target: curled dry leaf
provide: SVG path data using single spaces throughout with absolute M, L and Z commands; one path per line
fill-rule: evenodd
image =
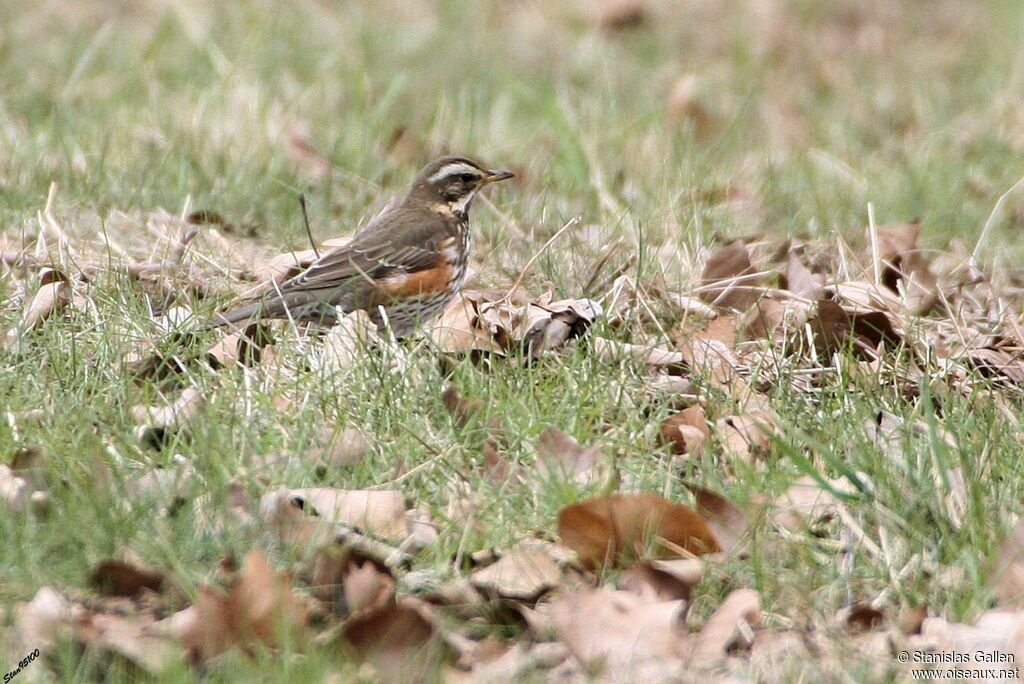
M 497 562 L 474 572 L 470 579 L 474 586 L 498 597 L 528 601 L 559 585 L 561 578 L 561 571 L 544 546 L 540 544 L 527 542 L 516 546 L 502 554 Z
M 207 358 L 213 368 L 222 368 L 237 365 L 245 367 L 250 367 L 259 363 L 263 357 L 264 347 L 273 342 L 269 326 L 264 323 L 257 322 L 246 326 L 245 330 L 232 333 L 223 337 L 207 351 Z
M 446 408 L 459 426 L 465 426 L 469 421 L 472 416 L 478 413 L 485 408 L 485 404 L 482 400 L 476 399 L 466 399 L 456 390 L 454 386 L 448 386 L 442 394 L 442 400 Z
M 589 568 L 618 564 L 624 555 L 639 556 L 649 549 L 657 556 L 677 556 L 684 552 L 697 555 L 719 551 L 720 547 L 704 519 L 689 507 L 671 502 L 653 493 L 615 494 L 595 497 L 562 509 L 558 519 L 558 531 L 563 544 L 576 552 L 583 564 Z
M 350 546 L 333 543 L 319 550 L 312 560 L 309 583 L 315 596 L 326 604 L 334 613 L 344 615 L 385 605 L 394 598 L 396 583 L 391 571 L 383 564 Z
M 65 278 L 61 277 L 40 286 L 23 314 L 21 327 L 26 330 L 34 328 L 52 315 L 61 311 L 71 300 L 71 287 Z
M 760 338 L 773 339 L 781 335 L 791 334 L 802 331 L 809 318 L 812 305 L 806 302 L 795 300 L 779 301 L 767 298 L 763 298 L 757 301 L 744 317 L 743 329 L 745 337 L 752 339 Z
M 828 357 L 849 347 L 860 358 L 874 359 L 874 350 L 883 345 L 893 347 L 898 346 L 903 340 L 895 331 L 887 315 L 879 311 L 864 313 L 849 313 L 833 300 L 819 300 L 817 313 L 807 321 L 813 336 L 816 351 L 820 355 Z
M 619 585 L 621 589 L 632 592 L 653 601 L 689 601 L 693 589 L 703 578 L 704 563 L 699 559 L 683 559 L 646 561 L 634 564 L 620 578 Z
M 688 453 L 695 456 L 700 454 L 701 446 L 710 433 L 706 423 L 706 417 L 703 407 L 698 404 L 683 410 L 668 417 L 661 423 L 660 432 L 663 443 L 671 445 L 674 454 Z
M 938 280 L 931 270 L 928 260 L 916 245 L 921 231 L 920 221 L 915 222 L 877 226 L 875 232 L 877 247 L 877 266 L 882 282 L 893 292 L 902 293 L 908 310 L 915 315 L 924 315 L 938 302 Z
M 286 576 L 275 573 L 260 551 L 251 551 L 246 556 L 233 585 L 225 596 L 210 587 L 201 587 L 191 613 L 192 620 L 183 627 L 182 640 L 193 662 L 202 662 L 218 655 L 237 645 L 248 652 L 257 644 L 272 648 L 281 643 L 294 643 L 301 639 L 308 613 L 305 603 L 292 589 L 291 580 Z
M 716 431 L 722 444 L 725 453 L 734 457 L 746 463 L 752 463 L 758 458 L 768 452 L 774 432 L 774 417 L 763 411 L 754 411 L 749 414 L 728 416 L 720 418 L 716 423 Z
M 693 642 L 688 661 L 692 667 L 709 668 L 717 666 L 730 652 L 738 647 L 748 650 L 753 644 L 753 628 L 759 627 L 762 622 L 760 599 L 757 592 L 749 589 L 741 589 L 731 593 L 703 626 Z
M 749 522 L 746 515 L 734 504 L 721 495 L 708 489 L 688 482 L 685 487 L 692 492 L 695 498 L 695 509 L 706 521 L 718 545 L 724 552 L 732 554 L 740 551 L 747 535 L 749 528 Z
M 599 447 L 584 448 L 574 439 L 557 428 L 550 427 L 539 435 L 537 446 L 537 466 L 542 475 L 549 477 L 564 478 L 568 477 L 585 484 L 607 474 L 598 471 L 597 467 L 604 459 L 603 453 Z
M 479 351 L 504 354 L 518 347 L 537 359 L 544 351 L 559 347 L 569 340 L 582 336 L 590 326 L 603 312 L 598 302 L 587 299 L 569 299 L 550 302 L 544 298 L 534 301 L 527 300 L 519 293 L 509 298 L 502 293 L 486 291 L 468 291 L 450 305 L 429 331 L 429 336 L 441 351 L 452 353 Z

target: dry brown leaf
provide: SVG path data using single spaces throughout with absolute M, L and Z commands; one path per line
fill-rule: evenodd
M 396 582 L 390 571 L 386 566 L 349 545 L 332 543 L 319 550 L 312 559 L 309 580 L 314 596 L 325 603 L 336 614 L 345 615 L 383 606 L 391 602 L 395 594 Z
M 101 594 L 113 596 L 136 596 L 147 590 L 154 592 L 159 592 L 163 589 L 166 578 L 162 573 L 138 567 L 126 562 L 114 560 L 109 560 L 101 563 L 94 569 L 90 577 L 90 584 L 98 589 Z
M 563 544 L 576 552 L 583 564 L 589 568 L 618 564 L 624 555 L 637 557 L 649 548 L 658 556 L 676 556 L 685 551 L 694 554 L 710 553 L 720 550 L 705 520 L 689 507 L 671 502 L 653 493 L 613 494 L 595 497 L 565 508 L 559 513 L 558 530 Z
M 989 583 L 994 589 L 1000 606 L 1017 608 L 1024 607 L 1024 517 L 1016 524 L 1009 535 L 1001 543 L 991 567 Z
M 1018 385 L 1024 385 L 1024 360 L 1020 353 L 1011 354 L 1003 350 L 991 348 L 972 349 L 969 356 L 969 363 L 984 375 L 991 378 L 1005 378 Z
M 673 453 L 678 454 L 688 453 L 695 456 L 700 455 L 701 445 L 710 433 L 706 423 L 706 415 L 703 407 L 698 404 L 683 410 L 668 417 L 661 423 L 660 430 L 661 437 L 663 442 L 672 446 Z
M 651 601 L 632 592 L 600 588 L 566 595 L 552 605 L 552 617 L 558 636 L 587 670 L 600 673 L 610 681 L 648 681 L 652 676 L 674 673 L 678 676 L 682 674 L 680 655 L 686 651 L 688 635 L 683 619 L 685 601 Z
M 33 329 L 52 315 L 59 312 L 71 302 L 71 286 L 64 277 L 42 284 L 32 298 L 22 317 L 21 327 L 26 330 Z
M 485 352 L 504 354 L 516 347 L 537 358 L 545 351 L 561 346 L 568 340 L 581 336 L 602 313 L 601 305 L 590 299 L 569 299 L 550 302 L 545 299 L 531 301 L 518 291 L 511 296 L 502 293 L 487 291 L 465 291 L 460 298 L 451 304 L 429 331 L 429 336 L 441 351 L 450 353 Z
M 716 423 L 716 432 L 722 444 L 725 453 L 749 464 L 768 452 L 774 432 L 774 419 L 759 410 L 746 415 L 737 415 L 721 417 Z
M 625 572 L 618 583 L 621 589 L 634 592 L 652 601 L 689 601 L 693 590 L 703 577 L 704 563 L 699 559 L 655 560 L 636 563 Z
M 290 578 L 275 573 L 260 551 L 251 551 L 246 556 L 233 585 L 225 596 L 208 587 L 200 588 L 194 607 L 194 618 L 185 629 L 182 640 L 194 662 L 203 662 L 222 653 L 236 645 L 248 652 L 257 644 L 272 648 L 283 642 L 294 643 L 301 640 L 308 615 L 307 607 L 299 596 L 293 592 Z
M 482 400 L 476 399 L 466 399 L 452 386 L 448 386 L 442 394 L 442 400 L 446 408 L 455 420 L 456 424 L 464 427 L 469 421 L 472 416 L 478 413 L 485 408 L 485 404 Z
M 730 554 L 738 553 L 742 548 L 749 529 L 749 522 L 746 516 L 738 507 L 721 495 L 703 487 L 690 483 L 685 483 L 686 488 L 692 492 L 695 498 L 695 511 L 704 518 L 721 550 Z
M 551 426 L 539 435 L 537 443 L 537 467 L 544 477 L 571 478 L 585 484 L 607 474 L 599 472 L 597 467 L 605 459 L 600 447 L 584 448 L 571 437 Z
M 345 625 L 343 633 L 345 641 L 350 645 L 360 659 L 369 662 L 376 670 L 380 681 L 408 682 L 435 681 L 444 653 L 444 645 L 422 602 L 405 596 L 397 601 L 356 616 Z
M 522 482 L 527 478 L 520 466 L 504 457 L 494 439 L 489 438 L 484 441 L 483 450 L 484 461 L 483 472 L 485 478 L 494 485 L 501 485 L 509 481 Z
M 750 260 L 747 249 L 741 242 L 720 249 L 709 258 L 702 273 L 701 286 L 701 296 L 704 301 L 720 309 L 732 309 L 742 312 L 749 308 L 763 294 L 756 288 L 761 284 L 762 278 L 758 276 Z
M 747 312 L 742 328 L 744 336 L 749 339 L 763 338 L 774 339 L 777 335 L 802 331 L 809 318 L 812 304 L 795 300 L 778 301 L 767 298 L 762 298 Z
M 482 324 L 478 311 L 479 302 L 472 298 L 470 293 L 464 293 L 462 297 L 456 299 L 430 328 L 429 337 L 442 352 L 457 353 L 473 351 L 484 351 L 500 354 L 504 353 L 500 345 L 493 338 L 491 332 Z
M 790 251 L 787 272 L 787 286 L 789 290 L 800 297 L 810 300 L 816 300 L 821 299 L 824 293 L 824 276 L 812 273 L 803 263 L 795 251 Z
M 105 613 L 89 613 L 74 626 L 75 639 L 88 649 L 103 649 L 125 658 L 149 673 L 159 673 L 183 662 L 184 656 L 180 645 L 165 637 L 153 633 L 154 619 L 149 615 L 120 615 Z
M 808 324 L 812 331 L 816 352 L 826 358 L 849 347 L 857 357 L 871 360 L 875 355 L 873 351 L 881 346 L 896 347 L 902 342 L 902 338 L 894 329 L 887 315 L 879 310 L 865 313 L 849 313 L 833 300 L 819 300 L 817 313 L 809 319 Z
M 490 594 L 505 598 L 529 601 L 558 586 L 561 581 L 561 571 L 544 546 L 540 544 L 527 542 L 516 546 L 503 553 L 497 562 L 474 572 L 470 579 L 474 586 Z
M 692 667 L 709 668 L 719 665 L 729 652 L 739 646 L 746 650 L 752 646 L 753 628 L 760 626 L 762 621 L 760 598 L 756 591 L 748 589 L 740 589 L 731 593 L 703 626 L 695 638 L 688 660 Z
M 922 315 L 928 312 L 938 300 L 938 280 L 931 271 L 928 260 L 917 246 L 921 225 L 919 221 L 915 222 L 877 226 L 875 232 L 877 251 L 877 267 L 882 283 L 894 292 L 903 292 L 909 310 L 916 315 Z M 870 240 L 870 226 L 868 230 Z

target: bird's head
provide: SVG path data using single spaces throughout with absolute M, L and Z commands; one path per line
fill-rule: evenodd
M 422 201 L 439 210 L 448 211 L 457 216 L 465 216 L 473 199 L 479 190 L 488 184 L 513 177 L 512 172 L 491 170 L 465 157 L 447 156 L 433 161 L 420 172 L 414 181 L 408 199 Z

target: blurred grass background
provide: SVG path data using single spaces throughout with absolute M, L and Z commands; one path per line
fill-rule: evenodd
M 1024 173 L 1018 160 L 1024 145 L 1024 15 L 1018 2 L 759 1 L 651 2 L 620 0 L 538 2 L 390 0 L 372 3 L 295 2 L 7 2 L 0 8 L 0 222 L 16 226 L 35 214 L 55 179 L 64 202 L 93 210 L 179 208 L 186 196 L 227 216 L 298 235 L 295 193 L 302 189 L 311 195 L 319 237 L 350 231 L 386 192 L 396 192 L 428 158 L 446 150 L 467 153 L 520 171 L 520 187 L 503 198 L 502 207 L 528 229 L 582 212 L 588 222 L 646 230 L 655 243 L 684 234 L 780 232 L 817 234 L 867 224 L 866 203 L 874 202 L 879 223 L 923 217 L 926 237 L 975 239 L 996 199 Z M 1016 244 L 1024 203 L 1017 199 L 990 245 Z M 300 137 L 337 168 L 321 175 L 289 150 Z

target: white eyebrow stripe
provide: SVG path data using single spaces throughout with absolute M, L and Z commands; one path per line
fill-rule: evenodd
M 463 162 L 454 162 L 446 165 L 429 177 L 428 182 L 433 183 L 443 178 L 453 175 L 464 173 L 472 174 L 477 177 L 483 176 L 477 168 Z

